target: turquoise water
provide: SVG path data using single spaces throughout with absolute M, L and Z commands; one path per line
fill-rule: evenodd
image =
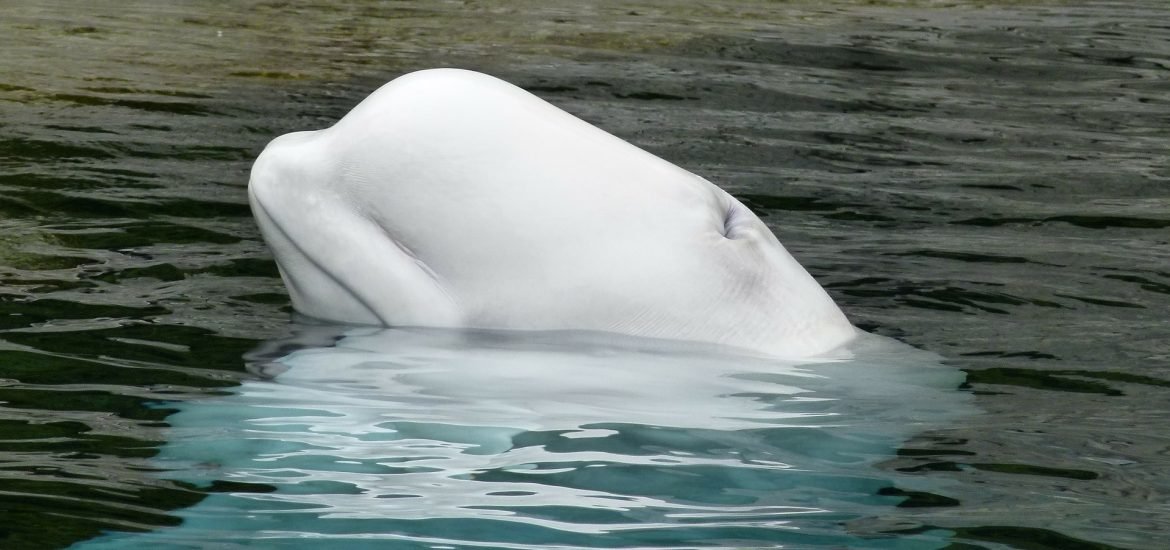
M 265 545 L 254 522 L 272 521 L 289 545 L 304 535 L 368 533 L 371 546 L 665 547 L 1152 548 L 1170 532 L 1167 388 L 1170 384 L 1167 158 L 1170 34 L 1162 1 L 1123 2 L 790 3 L 670 2 L 595 8 L 556 2 L 412 4 L 316 1 L 167 4 L 8 2 L 0 19 L 0 379 L 0 547 L 33 548 L 151 543 Z M 887 343 L 849 363 L 815 367 L 824 379 L 800 377 L 790 367 L 705 353 L 568 338 L 440 342 L 395 336 L 372 357 L 347 363 L 346 351 L 371 336 L 312 330 L 291 320 L 287 298 L 246 208 L 244 188 L 251 160 L 275 134 L 327 126 L 380 84 L 410 69 L 455 65 L 494 73 L 727 189 L 759 214 L 860 327 L 923 350 Z M 472 395 L 429 378 L 316 381 L 305 365 L 369 368 L 418 360 L 486 393 Z M 557 400 L 510 408 L 487 380 L 454 369 L 495 358 L 494 371 L 516 370 Z M 607 376 L 542 378 L 545 363 Z M 849 365 L 877 364 L 888 377 L 854 381 Z M 793 387 L 828 400 L 825 410 L 793 398 Z M 411 409 L 418 395 L 460 407 Z M 967 386 L 947 381 L 923 373 L 966 374 Z
M 303 348 L 264 366 L 275 378 L 244 383 L 229 396 L 185 402 L 167 421 L 173 427 L 155 462 L 169 477 L 216 491 L 193 508 L 177 511 L 183 524 L 146 535 L 119 535 L 84 544 L 79 548 L 204 547 L 254 541 L 265 547 L 309 548 L 327 541 L 330 547 L 553 547 L 856 545 L 878 548 L 938 548 L 945 544 L 948 532 L 893 537 L 848 525 L 876 518 L 906 499 L 898 480 L 914 485 L 914 479 L 873 468 L 915 432 L 972 411 L 956 391 L 963 373 L 940 365 L 936 356 L 872 335 L 853 345 L 855 357 L 826 364 L 790 364 L 690 345 L 585 333 L 518 334 L 514 333 L 355 329 L 331 346 Z

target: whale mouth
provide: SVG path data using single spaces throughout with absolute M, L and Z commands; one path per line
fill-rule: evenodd
M 274 213 L 255 187 L 250 186 L 250 206 L 266 241 L 273 250 L 276 267 L 294 305 L 301 314 L 324 321 L 364 325 L 388 325 L 376 304 L 364 293 L 325 260 L 313 249 L 297 238 L 295 225 L 290 224 L 286 216 L 279 216 L 279 211 Z M 337 308 L 344 307 L 345 315 L 335 317 L 317 312 L 311 305 L 320 302 L 317 295 L 328 296 L 328 303 Z

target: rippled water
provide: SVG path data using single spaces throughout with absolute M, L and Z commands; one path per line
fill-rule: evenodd
M 937 425 L 895 434 L 857 470 L 870 482 L 845 487 L 850 476 L 818 458 L 823 491 L 809 501 L 807 486 L 783 488 L 784 473 L 729 459 L 731 451 L 781 454 L 802 447 L 733 426 L 674 426 L 634 413 L 599 436 L 570 439 L 533 429 L 483 473 L 502 492 L 600 491 L 632 498 L 652 495 L 669 507 L 700 505 L 686 498 L 718 489 L 754 502 L 715 502 L 694 524 L 775 520 L 735 516 L 737 507 L 790 505 L 851 512 L 788 520 L 823 539 L 801 539 L 778 525 L 702 539 L 676 524 L 646 539 L 614 526 L 615 515 L 574 510 L 497 510 L 533 524 L 568 514 L 587 534 L 558 528 L 536 542 L 517 531 L 513 544 L 613 547 L 739 545 L 890 547 L 955 543 L 977 548 L 1149 548 L 1170 537 L 1170 342 L 1170 190 L 1170 23 L 1163 1 L 915 3 L 858 6 L 848 3 L 669 2 L 590 8 L 567 2 L 329 3 L 317 1 L 165 4 L 6 2 L 0 20 L 0 343 L 0 546 L 57 549 L 110 531 L 176 533 L 219 504 L 251 506 L 270 490 L 264 482 L 212 467 L 203 476 L 164 471 L 184 430 L 207 425 L 197 412 L 236 402 L 238 426 L 258 418 L 253 395 L 278 388 L 253 367 L 299 349 L 342 349 L 295 338 L 283 289 L 247 211 L 243 190 L 250 161 L 273 135 L 328 125 L 381 83 L 414 67 L 458 66 L 489 71 L 724 187 L 757 211 L 859 326 L 944 356 L 951 369 L 965 369 L 980 415 L 928 415 Z M 557 454 L 561 439 L 577 453 L 593 444 L 613 445 L 599 467 L 584 461 L 538 480 L 505 468 Z M 701 448 L 721 460 L 708 468 L 640 467 L 642 458 Z M 431 528 L 445 544 L 510 542 L 483 535 L 485 527 L 457 522 Z M 480 502 L 453 476 L 449 507 L 474 515 Z M 615 505 L 654 527 L 659 508 Z M 233 451 L 219 460 L 246 469 L 255 455 Z M 874 423 L 899 418 L 879 407 L 868 411 Z M 414 515 L 386 518 L 402 534 Z
M 203 547 L 252 540 L 265 547 L 310 548 L 327 539 L 331 547 L 504 547 L 508 548 L 670 546 L 847 545 L 934 549 L 948 536 L 945 531 L 892 540 L 841 525 L 876 515 L 906 498 L 892 474 L 871 467 L 916 431 L 971 411 L 954 392 L 962 373 L 939 365 L 936 356 L 881 337 L 869 337 L 852 346 L 858 358 L 808 366 L 733 354 L 700 346 L 588 333 L 529 333 L 356 329 L 325 348 L 305 344 L 329 335 L 329 327 L 304 327 L 305 334 L 277 348 L 299 348 L 263 368 L 276 374 L 275 381 L 249 381 L 224 398 L 187 401 L 169 420 L 168 441 L 154 461 L 171 478 L 218 490 L 193 508 L 176 511 L 183 525 L 149 534 L 111 535 L 81 547 L 90 550 L 154 547 Z

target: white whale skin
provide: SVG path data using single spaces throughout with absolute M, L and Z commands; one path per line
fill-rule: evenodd
M 591 330 L 648 337 L 716 343 L 788 358 L 821 355 L 852 339 L 856 331 L 829 296 L 783 247 L 765 224 L 736 199 L 706 180 L 607 133 L 502 80 L 476 72 L 454 69 L 435 69 L 406 74 L 379 88 L 330 129 L 287 134 L 272 141 L 254 163 L 249 186 L 250 201 L 261 232 L 273 252 L 296 311 L 322 320 L 358 324 L 532 330 Z

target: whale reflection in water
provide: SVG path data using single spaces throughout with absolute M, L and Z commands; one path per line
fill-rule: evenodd
M 169 419 L 174 432 L 157 460 L 171 478 L 214 488 L 202 503 L 180 512 L 182 525 L 146 534 L 116 534 L 81 545 L 85 548 L 260 546 L 291 549 L 326 544 L 331 548 L 493 547 L 500 548 L 691 546 L 862 545 L 869 548 L 939 547 L 931 533 L 894 539 L 872 538 L 842 526 L 852 520 L 888 514 L 901 498 L 880 494 L 895 476 L 873 466 L 890 457 L 907 438 L 965 412 L 960 371 L 940 366 L 936 356 L 882 337 L 863 334 L 834 357 L 789 362 L 709 345 L 582 332 L 505 332 L 435 329 L 305 328 L 298 340 L 273 343 L 275 357 L 255 363 L 263 379 L 246 382 L 232 395 L 183 403 Z

